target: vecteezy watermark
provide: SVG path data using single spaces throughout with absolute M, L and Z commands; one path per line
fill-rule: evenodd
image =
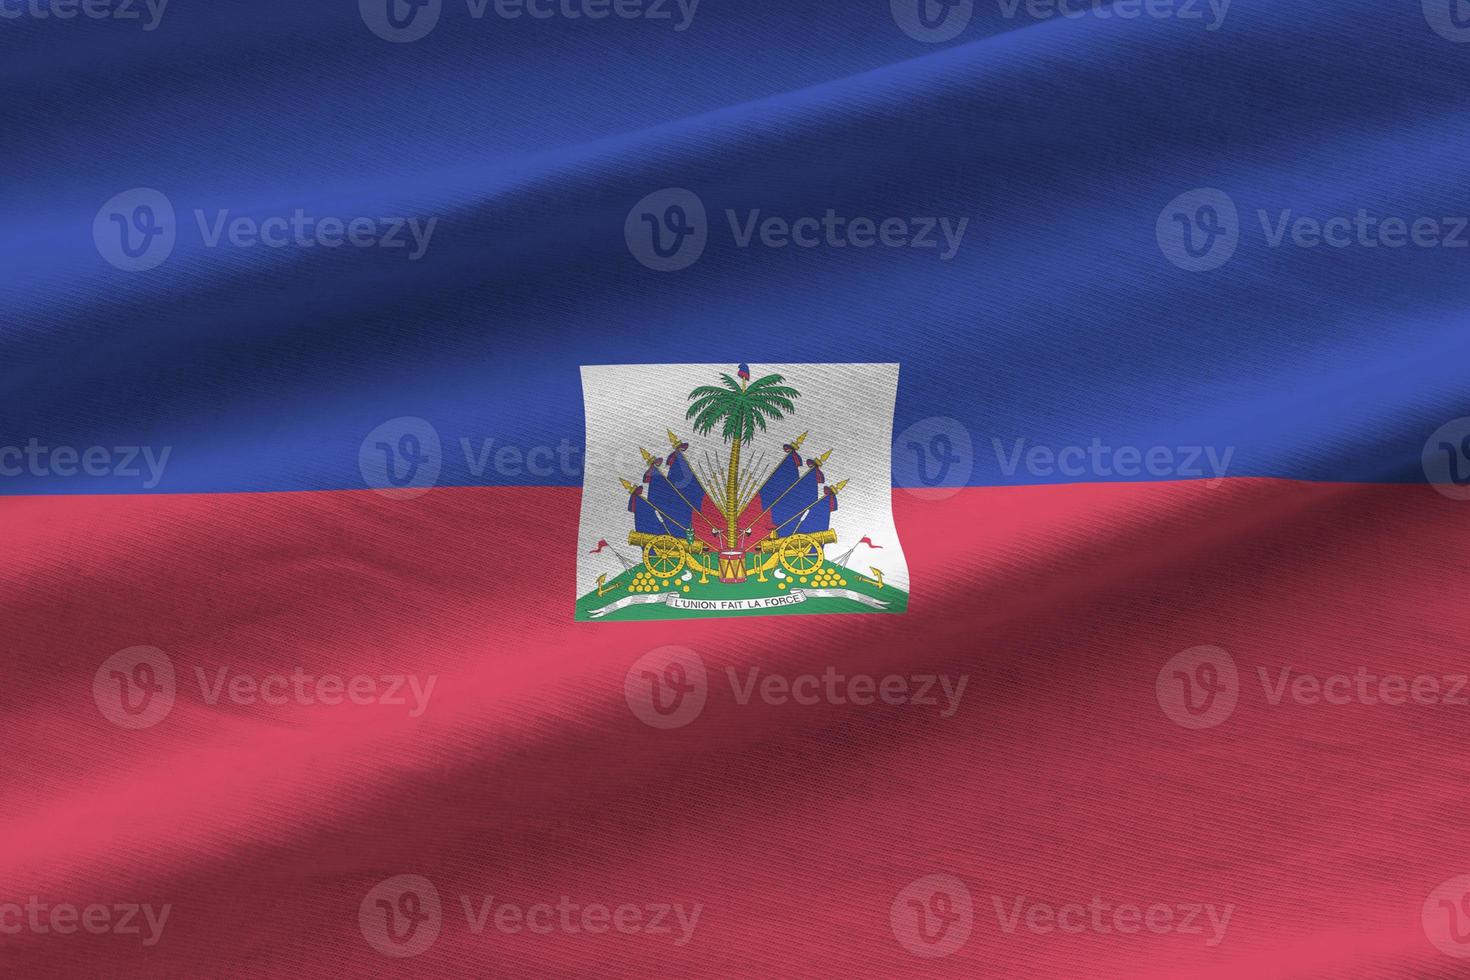
M 1421 911 L 1421 923 L 1425 936 L 1441 952 L 1448 956 L 1459 959 L 1470 958 L 1470 874 L 1455 877 L 1441 883 L 1426 898 Z
M 192 213 L 200 244 L 205 248 L 278 249 L 339 248 L 403 250 L 408 261 L 419 261 L 426 253 L 439 219 L 397 216 L 317 216 L 298 206 L 288 212 L 265 215 L 232 215 L 230 208 L 194 209 Z M 136 188 L 119 193 L 104 203 L 95 216 L 92 230 L 94 243 L 100 255 L 114 267 L 127 271 L 147 271 L 167 261 L 184 229 L 179 227 L 172 202 L 161 192 L 151 188 Z
M 560 476 L 573 478 L 582 476 L 582 450 L 563 437 L 556 446 L 540 445 L 526 448 L 513 444 L 497 444 L 494 438 L 482 438 L 476 443 L 462 436 L 458 441 L 469 474 L 477 478 L 492 470 L 497 476 L 514 478 L 523 476 L 542 477 Z M 629 456 L 627 461 L 632 462 L 634 457 Z
M 425 714 L 438 679 L 436 673 L 425 676 L 397 674 L 366 675 L 312 674 L 298 666 L 289 673 L 267 673 L 259 675 L 231 671 L 229 667 L 219 667 L 211 674 L 196 665 L 193 670 L 203 701 L 213 707 L 223 699 L 237 706 L 269 705 L 274 707 L 292 704 L 302 706 L 338 706 L 343 704 L 406 708 L 408 717 L 417 718 Z
M 1425 675 L 1376 674 L 1360 665 L 1352 675 L 1339 673 L 1322 676 L 1306 673 L 1296 673 L 1290 664 L 1273 672 L 1264 667 L 1256 668 L 1266 702 L 1275 707 L 1289 698 L 1292 703 L 1305 706 L 1323 705 L 1342 706 L 1354 704 L 1400 706 L 1409 705 L 1470 707 L 1470 697 L 1467 692 L 1470 674 Z
M 704 906 L 698 902 L 687 909 L 682 903 L 621 903 L 614 906 L 599 902 L 581 903 L 562 895 L 556 903 L 538 902 L 527 904 L 496 900 L 493 895 L 482 896 L 475 902 L 470 895 L 460 895 L 460 901 L 470 933 L 479 936 L 491 925 L 497 933 L 515 935 L 524 932 L 533 934 L 598 935 L 614 932 L 619 934 L 669 938 L 676 947 L 686 946 L 692 939 Z
M 1228 473 L 1236 448 L 1199 445 L 1168 446 L 1115 444 L 1097 436 L 1084 443 L 1055 446 L 1032 443 L 1024 437 L 990 438 L 997 475 L 1003 479 L 1021 482 L 1030 479 L 1204 479 L 1206 487 L 1217 487 Z M 973 439 L 965 424 L 948 417 L 935 417 L 916 422 L 902 431 L 894 441 L 892 453 L 895 486 L 923 499 L 941 499 L 955 494 L 969 483 L 977 463 Z
M 991 439 L 1001 474 L 1015 478 L 1023 469 L 1028 476 L 1042 478 L 1060 476 L 1070 478 L 1153 477 L 1186 479 L 1207 477 L 1206 486 L 1218 486 L 1225 476 L 1235 451 L 1234 447 L 1226 447 L 1223 451 L 1213 446 L 1146 447 L 1108 445 L 1096 436 L 1088 444 L 1054 447 L 1028 444 L 1024 438 L 1011 439 L 1008 445 L 999 438 Z
M 1101 20 L 1158 20 L 1201 21 L 1208 32 L 1218 31 L 1223 24 L 1232 0 L 994 0 L 999 14 L 1005 20 L 1025 19 L 1032 21 L 1090 18 Z M 976 0 L 890 0 L 890 9 L 895 22 L 908 36 L 925 43 L 941 43 L 955 39 L 967 28 L 974 14 Z
M 687 907 L 682 903 L 583 902 L 564 895 L 553 901 L 524 903 L 500 899 L 493 895 L 458 895 L 468 933 L 480 937 L 489 929 L 503 935 L 596 935 L 614 934 L 669 939 L 675 947 L 684 947 L 692 940 L 704 907 L 700 902 Z M 360 902 L 358 916 L 360 932 L 372 947 L 386 956 L 402 958 L 420 955 L 434 944 L 445 923 L 439 891 L 428 879 L 418 875 L 399 875 L 376 884 Z
M 359 448 L 359 470 L 367 486 L 393 499 L 411 499 L 425 494 L 437 484 L 442 465 L 441 441 L 436 428 L 426 420 L 418 417 L 406 416 L 389 420 L 376 427 L 364 438 Z
M 1383 215 L 1362 207 L 1353 214 L 1301 215 L 1290 208 L 1256 209 L 1262 241 L 1270 251 L 1290 247 L 1305 249 L 1454 249 L 1470 248 L 1470 216 L 1417 216 Z M 1156 222 L 1156 236 L 1160 249 L 1172 264 L 1189 272 L 1211 271 L 1224 265 L 1235 255 L 1244 233 L 1236 203 L 1226 192 L 1204 187 L 1177 196 L 1160 213 Z
M 864 249 L 874 248 L 934 250 L 941 261 L 952 261 L 961 246 L 969 221 L 969 217 L 848 217 L 829 207 L 822 215 L 783 216 L 766 214 L 759 209 L 725 209 L 724 214 L 733 245 L 738 249 Z M 624 223 L 624 236 L 629 251 L 640 264 L 656 271 L 677 271 L 693 265 L 704 253 L 712 232 L 704 202 L 693 192 L 684 188 L 667 188 L 647 195 L 631 208 Z
M 172 204 L 162 192 L 149 188 L 136 188 L 117 194 L 102 205 L 94 219 L 92 231 L 94 243 L 104 259 L 115 267 L 127 271 L 145 271 L 162 264 L 172 252 L 177 238 L 176 218 Z
M 366 486 L 394 499 L 411 499 L 425 494 L 439 482 L 443 465 L 443 445 L 438 429 L 422 417 L 406 416 L 389 420 L 374 428 L 359 445 L 359 470 Z M 583 472 L 584 450 L 564 437 L 555 445 L 520 446 L 513 443 L 502 443 L 492 437 L 460 437 L 457 441 L 467 475 L 478 479 L 489 473 L 501 478 L 579 478 Z M 626 461 L 636 468 L 642 461 L 634 454 Z
M 925 43 L 942 43 L 955 39 L 967 28 L 973 16 L 975 0 L 890 0 L 890 11 L 895 22 L 908 36 Z
M 1455 500 L 1470 500 L 1470 417 L 1464 417 L 1447 422 L 1433 433 L 1426 442 L 1422 454 L 1423 469 L 1429 483 L 1442 495 Z
M 650 727 L 667 730 L 685 727 L 702 713 L 709 694 L 708 676 L 703 660 L 693 650 L 678 646 L 664 646 L 651 651 L 638 659 L 626 672 L 624 684 L 625 700 L 636 717 Z
M 439 483 L 446 462 L 445 441 L 432 423 L 418 416 L 402 416 L 378 425 L 360 442 L 358 456 L 359 470 L 366 486 L 394 499 L 409 499 L 423 495 Z M 589 456 L 584 448 L 563 437 L 554 444 L 522 445 L 487 436 L 461 436 L 448 442 L 457 450 L 468 478 L 480 479 L 489 474 L 501 479 L 537 479 L 560 478 L 575 482 L 581 478 Z M 647 463 L 635 445 L 618 444 L 590 454 L 595 459 L 606 460 L 613 471 L 646 469 Z
M 956 220 L 946 217 L 888 217 L 879 219 L 842 216 L 829 207 L 821 217 L 807 216 L 792 218 L 774 215 L 764 216 L 759 208 L 742 212 L 727 208 L 724 213 L 737 248 L 747 249 L 755 245 L 770 249 L 784 249 L 792 246 L 804 249 L 823 247 L 838 249 L 849 247 L 863 249 L 879 245 L 889 248 L 939 249 L 940 261 L 951 261 L 957 254 L 970 219 L 964 216 Z
M 1361 664 L 1351 673 L 1318 674 L 1298 671 L 1291 663 L 1277 667 L 1256 666 L 1254 672 L 1261 686 L 1263 703 L 1272 708 L 1286 704 L 1303 707 L 1364 705 L 1369 706 L 1470 707 L 1470 675 L 1460 673 L 1440 674 L 1413 674 L 1379 673 Z M 1178 653 L 1165 664 L 1156 678 L 1156 697 L 1166 716 L 1184 728 L 1199 729 L 1216 727 L 1232 715 L 1243 692 L 1239 672 L 1233 656 L 1217 646 L 1200 646 Z
M 169 0 L 0 0 L 0 20 L 16 20 L 21 19 L 66 21 L 81 18 L 92 20 L 108 20 L 140 25 L 144 32 L 153 32 L 160 24 Z
M 734 704 L 744 707 L 754 702 L 773 707 L 850 706 L 862 708 L 878 706 L 916 708 L 935 711 L 943 719 L 952 718 L 958 710 L 970 677 L 964 675 L 954 676 L 928 673 L 876 675 L 841 672 L 833 665 L 819 672 L 790 675 L 750 667 L 742 671 L 730 666 L 723 671 Z M 685 727 L 701 714 L 711 693 L 708 671 L 699 655 L 686 647 L 666 646 L 647 653 L 631 666 L 624 678 L 624 695 L 633 714 L 650 727 L 668 729 Z
M 881 704 L 893 707 L 911 706 L 936 709 L 940 718 L 952 718 L 958 710 L 969 679 L 968 675 L 951 676 L 934 674 L 890 675 L 846 674 L 829 665 L 819 674 L 801 674 L 794 677 L 778 673 L 762 673 L 759 667 L 751 667 L 742 673 L 731 667 L 726 667 L 725 673 L 736 703 L 744 707 L 756 697 L 763 704 L 774 706 L 792 705 L 801 706 L 829 705 L 867 707 Z
M 1156 222 L 1156 239 L 1162 252 L 1171 263 L 1187 271 L 1207 271 L 1218 268 L 1230 260 L 1238 246 L 1240 235 L 1239 213 L 1234 202 L 1225 192 L 1212 188 L 1201 188 L 1180 194 L 1167 204 L 1160 213 Z
M 970 891 L 962 880 L 947 874 L 933 874 L 918 879 L 905 886 L 895 897 L 890 906 L 890 928 L 895 938 L 904 949 L 916 956 L 933 959 L 948 956 L 962 948 L 969 939 L 973 926 L 973 903 Z
M 624 237 L 631 254 L 645 267 L 662 272 L 678 271 L 688 267 L 700 258 L 707 247 L 710 228 L 704 203 L 694 192 L 683 188 L 669 188 L 651 193 L 634 205 L 625 219 Z
M 141 478 L 143 489 L 154 489 L 160 484 L 172 450 L 171 445 L 158 448 L 150 446 L 83 447 L 44 445 L 33 436 L 23 445 L 0 446 L 0 477 L 90 477 Z
M 1308 249 L 1324 246 L 1340 249 L 1352 247 L 1395 249 L 1409 247 L 1424 249 L 1438 248 L 1459 249 L 1470 248 L 1470 237 L 1466 234 L 1470 219 L 1464 216 L 1423 216 L 1409 218 L 1377 215 L 1361 207 L 1353 216 L 1341 215 L 1322 218 L 1295 214 L 1291 209 L 1280 209 L 1271 213 L 1258 209 L 1257 216 L 1268 247 L 1276 250 L 1286 244 Z
M 419 955 L 432 946 L 441 931 L 443 918 L 441 900 L 436 887 L 428 879 L 418 875 L 398 875 L 378 883 L 364 897 L 359 906 L 358 920 L 360 932 L 368 943 L 382 955 L 398 958 L 407 958 Z
M 1422 0 L 1422 8 L 1426 19 L 1432 29 L 1442 37 L 1451 42 L 1460 43 L 1470 42 L 1470 9 L 1463 0 Z
M 1021 18 L 1034 21 L 1091 18 L 1102 20 L 1162 20 L 1201 21 L 1206 32 L 1215 32 L 1222 27 L 1233 0 L 996 0 L 1002 17 L 1008 20 Z
M 504 21 L 571 21 L 638 20 L 669 26 L 681 34 L 691 26 L 701 0 L 464 0 L 469 19 L 479 22 L 489 15 Z M 392 43 L 408 43 L 422 39 L 434 30 L 444 12 L 444 0 L 359 0 L 359 11 L 364 23 L 375 36 Z
M 1239 696 L 1239 674 L 1234 660 L 1225 649 L 1213 646 L 1197 646 L 1175 654 L 1158 672 L 1155 689 L 1156 698 L 1165 715 L 1182 727 L 1193 729 L 1212 728 L 1222 723 L 1234 712 Z
M 975 464 L 974 444 L 968 429 L 960 421 L 947 417 L 934 417 L 922 420 L 907 427 L 895 438 L 892 453 L 894 479 L 895 485 L 922 499 L 935 500 L 952 496 L 969 483 Z
M 126 729 L 142 729 L 152 727 L 164 719 L 172 709 L 176 695 L 176 678 L 172 660 L 159 648 L 148 646 L 134 646 L 113 654 L 95 671 L 92 688 L 94 701 L 105 718 L 113 724 Z
M 237 706 L 376 706 L 405 709 L 409 718 L 420 718 L 427 709 L 438 679 L 438 675 L 368 674 L 345 675 L 311 673 L 299 666 L 288 672 L 247 673 L 220 666 L 209 672 L 197 665 L 192 668 L 202 702 L 213 707 L 224 701 Z M 138 646 L 122 650 L 108 658 L 93 676 L 93 698 L 104 718 L 121 728 L 138 729 L 152 727 L 165 719 L 174 706 L 179 691 L 173 659 L 156 647 Z
M 1088 900 L 1056 904 L 1028 899 L 1024 894 L 1007 897 L 996 894 L 990 896 L 1001 934 L 1011 936 L 1023 930 L 1033 936 L 1068 935 L 1161 935 L 1200 936 L 1206 947 L 1213 948 L 1222 944 L 1236 905 L 1191 902 L 1153 903 L 1113 902 L 1095 894 Z M 890 907 L 890 927 L 897 941 L 910 953 L 927 959 L 951 955 L 966 945 L 975 924 L 972 895 L 964 882 L 949 874 L 932 874 L 910 883 L 897 894 Z
M 71 903 L 50 903 L 33 894 L 24 902 L 0 902 L 0 935 L 17 935 L 22 934 L 67 936 L 82 933 L 96 936 L 107 935 L 139 937 L 143 947 L 157 946 L 173 907 L 169 902 L 157 907 L 151 904 L 125 903 L 91 903 L 81 906 Z
M 993 894 L 991 898 L 1001 931 L 1012 936 L 1023 928 L 1032 935 L 1135 935 L 1139 934 L 1201 936 L 1206 947 L 1213 948 L 1220 945 L 1236 907 L 1231 903 L 1218 908 L 1213 903 L 1112 903 L 1095 894 L 1088 902 L 1072 902 L 1055 905 L 1018 896 L 1005 899 Z

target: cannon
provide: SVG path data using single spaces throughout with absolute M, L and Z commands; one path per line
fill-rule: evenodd
M 692 570 L 706 576 L 710 570 L 699 557 L 710 551 L 704 542 L 697 540 L 691 541 L 670 535 L 656 535 L 634 531 L 629 533 L 628 542 L 642 551 L 644 565 L 651 574 L 662 579 L 675 577 L 686 564 Z
M 818 570 L 825 560 L 823 546 L 837 542 L 837 533 L 831 529 L 810 533 L 798 533 L 783 537 L 768 538 L 760 542 L 760 552 L 770 556 L 759 568 L 762 573 L 778 562 L 790 573 L 797 576 L 806 576 Z

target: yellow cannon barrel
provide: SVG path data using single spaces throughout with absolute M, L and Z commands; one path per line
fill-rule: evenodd
M 655 539 L 669 537 L 664 535 L 652 535 L 634 531 L 629 534 L 628 543 L 641 549 L 650 545 Z M 691 544 L 683 538 L 676 537 L 671 539 L 684 547 L 685 550 L 693 554 L 702 554 L 708 550 L 704 542 L 697 539 Z
M 792 535 L 786 538 L 766 539 L 760 543 L 760 552 L 768 554 L 780 550 L 797 537 L 804 537 L 819 545 L 834 544 L 838 541 L 836 532 L 831 529 L 819 532 L 807 534 Z

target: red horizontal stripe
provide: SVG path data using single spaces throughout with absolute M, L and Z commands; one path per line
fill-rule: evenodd
M 144 902 L 174 906 L 156 947 L 118 936 L 0 935 L 6 966 L 20 975 L 210 975 L 225 954 L 245 967 L 314 960 L 328 974 L 719 975 L 1287 976 L 1375 969 L 1418 975 L 1455 966 L 1423 934 L 1420 906 L 1439 882 L 1470 871 L 1463 743 L 1470 706 L 1364 704 L 1272 703 L 1259 674 L 1450 676 L 1467 672 L 1467 511 L 1429 489 L 1238 480 L 1210 488 L 1200 483 L 967 489 L 935 501 L 897 492 L 894 505 L 914 584 L 908 615 L 607 624 L 573 624 L 576 490 L 444 489 L 407 502 L 366 493 L 34 498 L 3 500 L 10 542 L 0 582 L 0 621 L 6 622 L 6 752 L 0 754 L 0 901 Z M 692 937 L 470 932 L 459 897 L 482 901 L 704 906 Z M 726 671 L 820 675 L 829 667 L 845 675 L 967 676 L 955 715 L 915 705 L 739 703 Z M 208 704 L 195 676 L 291 674 L 438 677 L 423 717 L 383 705 Z M 1091 901 L 1112 905 L 1234 906 L 1223 941 L 1207 948 L 1204 935 L 1007 933 L 997 911 Z M 358 903 L 379 880 L 408 872 L 432 879 L 445 902 L 442 935 L 422 957 L 397 964 L 373 950 L 358 931 Z M 93 675 L 112 653 L 141 643 L 165 650 L 179 673 L 176 705 L 157 726 L 132 732 L 106 722 L 92 698 Z M 673 642 L 697 652 L 710 672 L 707 706 L 689 726 L 661 732 L 639 722 L 624 697 L 624 677 L 642 655 Z M 909 882 L 939 872 L 965 881 L 975 903 L 971 938 L 947 959 L 916 959 L 893 936 L 889 906 Z M 1226 649 L 1240 669 L 1239 707 L 1219 727 L 1191 731 L 1172 722 L 1156 698 L 1157 675 L 1174 654 L 1203 644 Z

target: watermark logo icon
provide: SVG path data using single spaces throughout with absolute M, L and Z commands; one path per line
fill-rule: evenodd
M 436 941 L 442 926 L 441 900 L 436 888 L 426 877 L 406 874 L 387 879 L 374 886 L 363 899 L 359 908 L 359 928 L 366 941 L 382 955 L 397 958 L 406 958 L 421 955 Z
M 442 465 L 441 443 L 437 430 L 426 420 L 416 417 L 399 417 L 384 423 L 373 430 L 362 442 L 359 453 L 359 469 L 366 485 L 393 499 L 411 499 L 425 494 L 437 483 Z
M 949 41 L 960 35 L 969 25 L 974 13 L 974 0 L 890 0 L 890 6 L 894 22 L 911 38 L 924 43 L 941 43 Z
M 0 4 L 0 20 L 18 20 L 24 18 L 40 21 L 72 21 L 81 18 L 91 21 L 137 22 L 145 34 L 157 30 L 170 0 L 3 0 Z
M 973 901 L 967 886 L 958 878 L 943 873 L 921 878 L 909 884 L 894 899 L 890 909 L 890 926 L 897 941 L 909 952 L 919 957 L 934 958 L 949 956 L 964 946 L 970 936 L 973 924 Z
M 442 11 L 442 0 L 359 0 L 359 11 L 364 22 L 371 32 L 383 40 L 393 43 L 406 43 L 419 40 L 428 35 L 436 26 Z
M 126 729 L 146 729 L 159 723 L 169 714 L 174 704 L 176 693 L 175 671 L 171 659 L 160 649 L 149 646 L 136 646 L 119 651 L 107 659 L 95 673 L 93 683 L 93 698 L 102 715 L 113 724 Z
M 631 209 L 625 221 L 624 232 L 628 249 L 639 263 L 652 270 L 666 272 L 682 270 L 697 262 L 708 244 L 709 222 L 703 201 L 692 191 L 681 188 L 669 188 L 647 195 Z
M 1200 188 L 1176 196 L 1161 212 L 1156 222 L 1156 236 L 1158 244 L 1165 257 L 1178 268 L 1191 272 L 1208 271 L 1221 267 L 1234 255 L 1240 239 L 1240 223 L 1238 211 L 1232 199 L 1222 191 L 1210 188 Z
M 129 272 L 146 271 L 163 263 L 170 255 L 175 245 L 177 228 L 173 206 L 165 195 L 153 188 L 135 188 L 115 195 L 98 210 L 93 223 L 93 239 L 99 254 L 114 267 Z
M 1459 959 L 1470 958 L 1470 875 L 1461 875 L 1444 882 L 1434 889 L 1424 902 L 1421 913 L 1421 924 L 1426 936 L 1432 944 L 1444 954 Z
M 1449 41 L 1459 43 L 1470 42 L 1470 3 L 1465 0 L 1422 0 L 1423 12 L 1431 28 L 1442 37 Z
M 1429 483 L 1444 496 L 1458 500 L 1470 500 L 1470 417 L 1463 417 L 1446 423 L 1433 433 L 1424 446 L 1422 457 L 1423 468 Z
M 969 483 L 975 460 L 973 441 L 968 429 L 958 420 L 947 417 L 931 417 L 910 425 L 895 439 L 893 450 L 893 468 L 895 484 L 915 496 L 929 500 L 945 499 L 956 494 Z
M 1231 654 L 1216 646 L 1197 646 L 1176 654 L 1159 671 L 1156 681 L 1156 698 L 1166 716 L 1182 727 L 1199 730 L 1217 726 L 1230 717 L 1238 702 L 1240 690 L 1238 670 Z
M 624 691 L 626 700 L 634 715 L 651 728 L 669 730 L 683 727 L 694 721 L 703 711 L 708 695 L 707 673 L 703 661 L 693 650 L 678 646 L 664 646 L 647 653 L 633 664 L 625 678 Z

